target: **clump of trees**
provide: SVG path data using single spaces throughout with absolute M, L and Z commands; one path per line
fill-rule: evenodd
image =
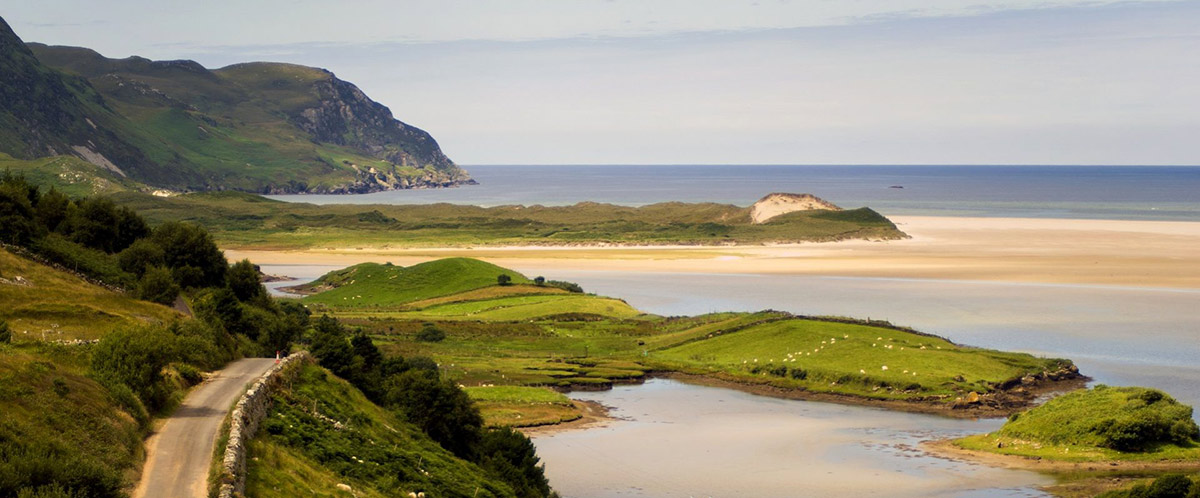
M 350 331 L 333 318 L 322 316 L 313 324 L 310 350 L 324 367 L 355 385 L 372 401 L 396 413 L 419 428 L 444 448 L 461 458 L 474 462 L 517 491 L 518 496 L 543 497 L 551 495 L 549 485 L 532 444 L 525 435 L 509 429 L 484 429 L 481 415 L 466 393 L 450 380 L 442 377 L 437 364 L 431 359 L 423 357 L 404 358 L 396 356 L 385 357 L 363 331 Z

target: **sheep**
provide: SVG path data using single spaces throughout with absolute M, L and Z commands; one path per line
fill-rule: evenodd
M 352 492 L 352 487 L 346 484 L 342 483 L 337 483 L 339 484 L 336 484 L 337 489 L 348 492 Z
M 888 369 L 889 368 L 885 365 L 883 365 L 882 368 L 883 371 L 887 371 Z

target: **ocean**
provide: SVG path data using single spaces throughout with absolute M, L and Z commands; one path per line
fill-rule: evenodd
M 886 215 L 910 215 L 1200 221 L 1200 166 L 757 166 L 753 165 L 595 166 L 492 166 L 465 166 L 480 185 L 443 189 L 391 191 L 359 195 L 278 195 L 271 198 L 295 202 L 330 203 L 426 204 L 442 202 L 488 206 L 520 204 L 566 205 L 587 201 L 636 206 L 669 201 L 726 203 L 747 206 L 770 192 L 810 193 L 846 208 L 868 206 Z

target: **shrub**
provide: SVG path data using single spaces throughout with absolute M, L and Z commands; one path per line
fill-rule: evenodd
M 445 333 L 440 329 L 431 325 L 425 325 L 416 335 L 416 340 L 423 342 L 440 342 L 445 339 Z
M 133 243 L 118 254 L 118 264 L 122 270 L 140 277 L 151 267 L 165 265 L 163 249 L 150 240 L 142 239 Z
M 1147 496 L 1153 498 L 1186 498 L 1194 485 L 1190 478 L 1180 474 L 1172 474 L 1157 478 L 1148 488 Z
M 582 287 L 576 283 L 563 281 L 551 280 L 545 281 L 545 285 L 562 289 L 574 293 L 583 293 L 584 291 Z
M 0 318 L 0 343 L 11 343 L 12 337 L 12 332 L 10 327 L 6 321 Z
M 175 337 L 160 327 L 141 327 L 143 328 L 122 329 L 106 335 L 96 346 L 92 356 L 91 369 L 95 376 L 105 384 L 111 386 L 124 385 L 131 389 L 146 406 L 155 411 L 165 406 L 167 390 L 163 384 L 162 369 L 177 358 Z
M 497 278 L 498 285 L 502 286 L 506 286 L 511 285 L 512 277 L 506 274 L 500 274 Z
M 147 269 L 139 281 L 138 286 L 138 298 L 168 306 L 172 305 L 181 292 L 180 286 L 176 283 L 169 270 L 160 266 L 155 266 Z
M 547 283 L 545 277 L 541 276 L 538 276 L 533 279 L 534 284 L 537 286 L 543 286 Z
M 59 497 L 89 497 L 110 498 L 123 497 L 121 476 L 119 472 L 76 452 L 53 447 L 45 443 L 31 443 L 0 439 L 0 496 Z
M 246 302 L 261 302 L 265 300 L 267 293 L 260 280 L 259 271 L 249 260 L 243 259 L 230 267 L 227 274 L 228 285 L 239 301 Z
M 539 460 L 533 443 L 523 434 L 509 428 L 496 428 L 484 432 L 478 445 L 479 465 L 511 486 L 515 494 L 522 497 L 542 497 L 550 495 L 550 488 L 542 467 L 538 465 Z

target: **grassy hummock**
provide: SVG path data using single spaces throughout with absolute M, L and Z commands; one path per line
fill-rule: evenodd
M 1178 402 L 1161 391 L 1139 387 L 1112 387 L 1099 385 L 1091 389 L 1075 391 L 1056 398 L 1028 411 L 1012 415 L 1007 423 L 997 432 L 958 439 L 953 443 L 961 448 L 1002 454 L 1072 462 L 1116 461 L 1163 461 L 1200 459 L 1200 431 L 1192 417 L 1192 408 Z

